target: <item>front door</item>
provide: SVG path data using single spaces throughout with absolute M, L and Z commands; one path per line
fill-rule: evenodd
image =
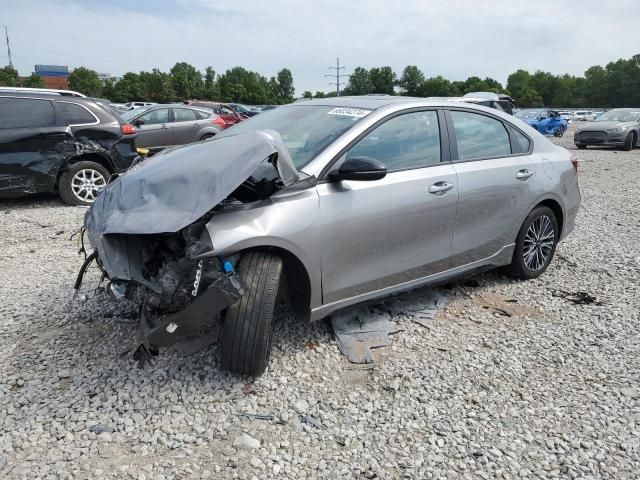
M 146 148 L 162 147 L 173 145 L 173 138 L 169 115 L 169 108 L 157 108 L 144 113 L 135 120 L 142 120 L 143 123 L 135 122 L 137 131 L 136 146 Z
M 443 161 L 438 114 L 435 109 L 401 114 L 394 116 L 374 129 L 351 148 L 336 165 L 347 158 L 364 156 L 374 158 L 384 163 L 388 171 L 385 178 L 375 181 L 348 181 L 320 183 L 318 187 L 323 235 L 321 239 L 323 298 L 324 304 L 356 297 L 374 291 L 403 284 L 448 269 L 450 262 L 452 234 L 457 205 L 457 185 L 454 169 L 448 161 Z
M 452 266 L 457 267 L 494 256 L 514 242 L 523 217 L 536 196 L 532 186 L 535 182 L 536 164 L 529 153 L 531 140 L 513 127 L 507 128 L 500 119 L 482 113 L 466 111 L 451 111 L 449 119 L 453 123 L 452 154 L 453 165 L 457 174 L 459 194 L 458 211 L 455 222 L 452 253 Z

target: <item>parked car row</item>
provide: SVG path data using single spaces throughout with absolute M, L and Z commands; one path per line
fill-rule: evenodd
M 158 104 L 151 102 L 130 102 L 126 104 L 115 104 L 105 99 L 89 98 L 77 92 L 60 90 L 2 87 L 0 91 L 0 198 L 16 197 L 36 193 L 57 192 L 65 202 L 74 205 L 90 205 L 113 176 L 127 169 L 138 159 L 138 148 L 151 154 L 168 147 L 206 140 L 258 113 L 241 104 L 226 104 L 215 102 L 191 101 L 186 104 Z

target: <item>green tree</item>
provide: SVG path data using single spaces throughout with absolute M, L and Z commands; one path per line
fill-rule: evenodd
M 313 97 L 316 98 L 325 98 L 326 96 L 326 94 L 322 91 L 316 91 L 316 92 Z
M 373 68 L 369 70 L 369 77 L 373 86 L 373 93 L 393 95 L 395 94 L 394 87 L 397 82 L 396 73 L 388 66 L 385 66 L 377 68 Z
M 21 86 L 25 87 L 34 88 L 44 88 L 45 86 L 44 82 L 41 76 L 36 73 L 32 73 L 32 74 L 21 82 Z
M 8 86 L 13 87 L 18 86 L 19 82 L 18 72 L 13 67 L 9 66 L 4 66 L 0 71 L 0 86 Z
M 176 97 L 176 94 L 173 87 L 172 77 L 167 73 L 162 72 L 157 69 L 153 69 L 152 72 L 140 72 L 139 79 L 143 89 L 143 99 L 154 102 L 165 103 L 173 102 Z
M 80 67 L 73 70 L 68 77 L 69 88 L 71 89 L 92 97 L 99 97 L 102 92 L 102 83 L 99 78 L 97 73 L 93 70 L 84 67 Z
M 521 107 L 539 107 L 543 106 L 543 99 L 532 84 L 532 76 L 525 70 L 519 69 L 508 77 L 507 84 L 507 88 L 511 95 L 518 103 Z
M 218 77 L 217 83 L 220 94 L 220 98 L 224 101 L 232 101 L 253 104 L 277 103 L 275 99 L 277 95 L 277 80 L 273 77 L 271 82 L 261 75 L 238 66 L 228 70 L 223 74 Z
M 204 83 L 204 87 L 203 98 L 207 100 L 217 100 L 220 95 L 220 91 L 216 82 L 216 74 L 212 67 L 208 66 L 205 70 Z
M 307 90 L 308 91 L 304 91 L 303 96 L 303 98 L 307 99 L 311 99 L 313 98 L 313 94 L 312 92 Z
M 131 72 L 127 72 L 123 77 L 113 85 L 105 84 L 105 87 L 110 96 L 106 97 L 115 102 L 126 102 L 140 100 L 148 100 L 145 96 L 145 85 L 138 74 Z
M 457 92 L 455 93 L 451 82 L 441 76 L 427 78 L 421 85 L 419 89 L 419 95 L 423 97 L 445 97 L 456 96 Z
M 204 86 L 202 75 L 195 67 L 185 62 L 178 62 L 171 68 L 170 72 L 172 80 L 173 89 L 175 90 L 177 98 L 181 100 L 196 99 L 202 98 L 203 94 Z
M 367 69 L 362 67 L 356 67 L 353 71 L 350 77 L 347 85 L 342 92 L 345 95 L 364 95 L 373 93 L 374 87 Z
M 397 84 L 402 88 L 403 94 L 411 96 L 419 96 L 420 87 L 426 79 L 422 71 L 416 65 L 410 65 L 405 67 L 401 76 Z
M 278 72 L 276 77 L 277 85 L 277 89 L 276 98 L 278 101 L 278 103 L 289 103 L 293 101 L 294 96 L 295 92 L 292 73 L 289 69 L 285 68 Z

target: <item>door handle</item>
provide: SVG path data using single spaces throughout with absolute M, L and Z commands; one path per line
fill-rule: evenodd
M 162 129 L 166 129 L 168 128 L 166 124 L 162 124 L 161 127 Z
M 429 187 L 428 191 L 430 193 L 438 195 L 442 195 L 453 188 L 455 186 L 451 183 L 445 182 L 437 182 Z
M 517 179 L 522 180 L 526 180 L 532 176 L 533 176 L 535 172 L 527 169 L 522 169 L 517 172 L 516 177 Z

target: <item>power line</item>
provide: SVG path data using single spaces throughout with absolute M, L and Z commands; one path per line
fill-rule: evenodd
M 341 68 L 339 58 L 336 58 L 336 67 L 327 67 L 331 70 L 336 70 L 335 74 L 324 74 L 325 77 L 335 77 L 336 80 L 335 83 L 329 82 L 330 85 L 336 85 L 336 95 L 340 97 L 340 86 L 344 84 L 344 82 L 341 82 L 340 79 L 342 77 L 348 77 L 351 75 L 340 74 L 340 70 L 347 68 L 343 66 Z
M 12 57 L 11 51 L 9 38 L 8 33 L 8 29 L 6 25 L 5 27 L 5 31 L 7 50 L 8 58 L 10 67 L 13 68 Z

